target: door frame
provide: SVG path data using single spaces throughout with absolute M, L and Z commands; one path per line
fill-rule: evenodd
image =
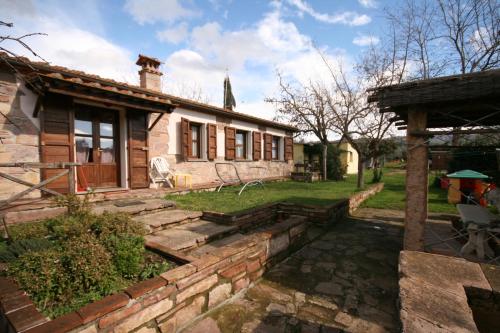
M 119 188 L 123 188 L 122 183 L 123 176 L 122 173 L 122 166 L 121 162 L 122 154 L 122 140 L 121 135 L 122 131 L 121 124 L 121 113 L 124 108 L 120 107 L 112 107 L 98 103 L 89 102 L 84 100 L 76 99 L 75 98 L 71 112 L 72 113 L 71 117 L 72 121 L 71 128 L 71 132 L 73 149 L 73 159 L 75 163 L 76 161 L 75 129 L 74 125 L 76 118 L 76 113 L 79 108 L 90 107 L 94 109 L 101 109 L 107 111 L 112 112 L 114 117 L 113 124 L 113 139 L 115 147 L 116 178 L 117 176 L 116 186 L 102 187 L 96 187 L 95 190 L 100 191 L 112 190 Z M 75 179 L 76 189 L 78 186 L 78 181 L 77 176 L 78 172 L 75 172 Z M 93 118 L 92 120 L 92 124 L 93 132 L 95 129 L 95 123 Z M 88 191 L 84 190 L 85 191 L 77 191 L 77 193 L 85 193 Z M 93 140 L 94 142 L 94 135 Z

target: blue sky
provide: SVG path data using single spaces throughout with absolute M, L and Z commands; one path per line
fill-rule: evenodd
M 248 0 L 116 0 L 102 1 L 94 0 L 66 1 L 60 0 L 32 1 L 0 0 L 1 20 L 14 22 L 15 26 L 9 33 L 18 34 L 36 31 L 46 32 L 48 36 L 33 37 L 29 42 L 43 58 L 53 64 L 61 65 L 135 84 L 138 80 L 136 58 L 139 53 L 157 57 L 163 62 L 163 91 L 189 97 L 201 95 L 202 100 L 218 106 L 222 103 L 222 83 L 227 70 L 232 82 L 238 111 L 270 119 L 274 116 L 272 106 L 265 103 L 263 98 L 276 94 L 276 69 L 292 80 L 328 80 L 325 68 L 312 45 L 317 45 L 332 63 L 341 62 L 348 71 L 369 42 L 377 43 L 384 29 L 383 8 L 394 4 L 397 0 L 284 0 L 280 1 Z M 26 55 L 24 51 L 12 45 L 15 50 Z

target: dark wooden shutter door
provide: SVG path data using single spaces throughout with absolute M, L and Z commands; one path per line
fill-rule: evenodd
M 130 183 L 130 187 L 134 189 L 137 188 L 145 188 L 149 187 L 149 164 L 148 141 L 147 118 L 147 112 L 129 111 L 127 114 L 128 119 L 129 139 L 129 161 Z
M 253 151 L 253 160 L 256 161 L 260 160 L 261 158 L 261 133 L 259 132 L 254 132 L 252 133 L 253 139 L 252 145 Z
M 74 114 L 72 102 L 70 98 L 49 96 L 45 101 L 44 109 L 40 114 L 41 125 L 40 144 L 41 160 L 44 163 L 61 162 L 74 162 L 73 151 L 73 130 Z M 48 184 L 46 187 L 55 191 L 62 193 L 68 193 L 69 189 L 68 176 L 63 176 Z M 51 177 L 63 171 L 63 169 L 42 169 L 41 174 L 43 180 Z
M 285 160 L 293 160 L 293 138 L 291 137 L 285 137 L 284 140 L 284 146 L 285 146 L 284 150 L 284 154 Z
M 207 127 L 207 156 L 209 160 L 213 160 L 216 158 L 217 154 L 217 128 L 215 124 L 208 124 Z
M 272 160 L 272 135 L 270 134 L 264 134 L 264 156 L 265 160 Z
M 236 129 L 231 127 L 225 127 L 225 159 L 228 160 L 234 160 L 235 156 L 235 145 Z
M 190 124 L 188 119 L 182 118 L 181 119 L 181 154 L 184 161 L 186 161 L 187 160 L 189 156 L 190 144 L 189 145 L 190 139 L 189 130 Z

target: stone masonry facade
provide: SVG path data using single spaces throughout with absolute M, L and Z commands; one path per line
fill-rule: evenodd
M 19 83 L 14 74 L 0 70 L 0 163 L 19 162 L 39 162 L 39 130 L 36 125 L 32 122 L 21 108 L 21 99 L 24 94 L 23 90 L 19 88 Z M 40 180 L 40 174 L 38 169 L 34 170 L 25 170 L 18 168 L 0 168 L 0 171 L 19 178 L 30 183 L 38 183 Z M 4 199 L 27 188 L 27 187 L 2 178 L 0 178 L 0 199 Z M 39 193 L 31 192 L 31 196 L 39 196 Z

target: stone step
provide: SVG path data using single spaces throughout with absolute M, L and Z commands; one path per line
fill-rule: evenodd
M 134 220 L 142 222 L 146 227 L 149 233 L 153 233 L 173 227 L 183 223 L 187 223 L 197 221 L 201 217 L 203 213 L 199 211 L 188 211 L 175 209 L 171 209 L 145 215 L 142 215 L 134 217 Z
M 148 214 L 158 211 L 167 209 L 171 209 L 176 207 L 175 202 L 162 199 L 132 199 L 116 200 L 100 203 L 92 207 L 92 211 L 97 214 L 101 214 L 105 212 L 118 213 L 127 213 L 133 215 Z
M 170 248 L 176 251 L 183 251 L 194 248 L 211 241 L 228 235 L 237 232 L 238 228 L 234 226 L 221 225 L 213 222 L 202 220 L 192 222 L 169 228 L 146 236 L 146 242 L 157 243 L 167 248 Z
M 175 202 L 162 199 L 122 199 L 95 203 L 91 208 L 93 213 L 97 214 L 101 214 L 105 212 L 111 212 L 115 213 L 120 212 L 136 215 L 146 214 L 175 208 Z M 65 207 L 47 207 L 43 208 L 35 207 L 36 208 L 14 211 L 9 211 L 4 213 L 3 216 L 7 224 L 21 223 L 40 220 L 54 217 L 63 214 L 67 211 Z

